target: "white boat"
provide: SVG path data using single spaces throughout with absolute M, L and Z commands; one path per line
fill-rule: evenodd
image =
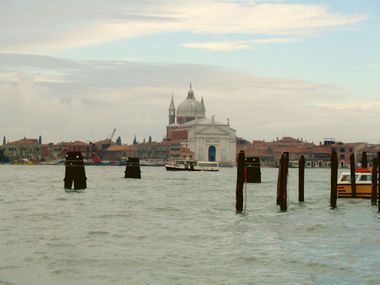
M 165 165 L 166 170 L 171 171 L 218 171 L 219 169 L 218 162 L 202 161 L 181 160 L 174 160 L 176 161 L 171 161 L 166 164 Z
M 196 171 L 195 167 L 196 163 L 195 161 L 183 160 L 176 160 L 174 161 L 170 161 L 166 164 L 165 165 L 166 170 L 171 171 Z
M 218 162 L 206 161 L 198 161 L 196 164 L 195 168 L 196 170 L 205 171 L 217 171 L 219 170 L 219 166 Z

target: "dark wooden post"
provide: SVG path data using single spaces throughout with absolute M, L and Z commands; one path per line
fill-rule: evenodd
M 244 173 L 245 169 L 245 157 L 244 150 L 240 150 L 238 157 L 237 166 L 237 174 L 236 195 L 236 213 L 242 213 L 243 211 L 243 204 L 244 200 L 243 193 L 244 183 L 245 177 Z
M 87 186 L 86 183 L 85 169 L 81 152 L 67 152 L 66 156 L 65 165 L 65 169 L 64 188 L 71 191 L 73 187 L 75 190 L 79 190 L 86 189 Z
M 261 183 L 261 175 L 260 162 L 260 158 L 258 157 L 246 157 L 245 166 L 246 170 L 246 183 Z
M 141 179 L 141 172 L 140 167 L 139 158 L 136 158 L 128 157 L 128 159 L 126 163 L 125 176 L 125 178 L 130 178 Z
M 277 184 L 277 195 L 276 204 L 279 205 L 280 205 L 280 194 L 282 174 L 283 164 L 282 159 L 283 161 L 283 155 L 282 153 L 279 163 L 278 173 Z
M 379 179 L 377 185 L 378 183 L 378 188 L 379 188 L 377 192 L 378 192 L 378 210 L 380 213 L 380 152 L 378 152 L 378 159 L 377 157 L 378 165 L 378 177 Z
M 281 211 L 287 211 L 287 178 L 288 172 L 289 154 L 287 153 L 283 153 L 281 157 L 280 163 L 281 167 L 279 191 L 279 203 Z
M 374 158 L 373 160 L 372 177 L 372 182 L 371 197 L 371 201 L 372 205 L 376 205 L 377 201 L 377 172 L 378 162 L 377 158 Z
M 355 168 L 355 159 L 354 154 L 353 152 L 350 156 L 350 167 L 351 181 L 351 185 L 352 197 L 355 198 L 356 198 L 356 181 Z
M 305 158 L 303 154 L 300 158 L 299 163 L 299 202 L 304 202 L 304 182 L 305 164 Z
M 331 188 L 330 205 L 332 208 L 336 208 L 337 204 L 337 188 L 338 164 L 338 160 L 337 153 L 335 149 L 332 150 L 331 159 Z
M 362 161 L 361 165 L 362 163 L 362 168 L 367 168 L 368 166 L 368 162 L 367 153 L 364 151 L 362 154 Z

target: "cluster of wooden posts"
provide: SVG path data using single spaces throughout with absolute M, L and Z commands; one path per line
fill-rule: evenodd
M 82 153 L 78 152 L 68 152 L 66 155 L 65 165 L 65 169 L 64 188 L 71 190 L 82 190 L 87 188 L 85 170 Z M 128 158 L 126 165 L 125 174 L 125 178 L 130 178 L 141 179 L 141 173 L 139 159 L 137 158 Z
M 237 165 L 236 207 L 236 213 L 243 213 L 244 196 L 243 191 L 245 183 L 261 183 L 260 159 L 256 158 L 252 158 L 259 162 L 254 165 L 250 164 L 250 158 L 246 158 L 243 150 L 241 150 L 238 156 Z M 288 197 L 287 184 L 289 164 L 289 152 L 283 152 L 279 164 L 277 186 L 277 197 L 276 202 L 280 207 L 281 211 L 287 211 L 288 203 Z M 333 150 L 331 156 L 331 186 L 330 205 L 333 209 L 337 207 L 338 187 L 338 170 L 339 164 L 337 154 L 335 150 Z M 374 158 L 372 162 L 371 201 L 372 205 L 378 204 L 378 210 L 380 213 L 380 190 L 378 194 L 378 185 L 380 185 L 378 174 L 380 171 L 380 151 L 378 154 L 378 158 Z M 300 202 L 304 202 L 304 191 L 305 185 L 304 181 L 305 171 L 305 158 L 302 154 L 299 161 L 298 200 Z M 355 165 L 355 158 L 354 154 L 351 154 L 350 159 L 350 167 L 351 181 L 352 197 L 356 198 Z M 365 152 L 363 152 L 362 161 L 362 167 L 366 169 L 368 165 L 367 156 Z M 255 181 L 249 180 L 248 177 L 252 176 L 253 169 L 260 178 Z

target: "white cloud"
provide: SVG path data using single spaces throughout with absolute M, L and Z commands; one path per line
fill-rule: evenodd
M 199 42 L 183 43 L 182 46 L 188 48 L 205 49 L 211 51 L 228 51 L 246 49 L 250 49 L 261 45 L 268 44 L 272 44 L 287 43 L 296 41 L 296 39 L 284 38 L 268 38 L 266 39 L 245 40 L 243 41 L 229 41 L 207 42 Z
M 46 1 L 36 0 L 30 6 L 27 1 L 0 1 L 0 51 L 5 52 L 33 53 L 44 54 L 64 49 L 97 44 L 125 38 L 138 37 L 166 32 L 174 32 L 185 31 L 210 35 L 246 34 L 253 35 L 285 35 L 293 37 L 301 37 L 322 30 L 342 26 L 352 25 L 364 19 L 362 15 L 344 15 L 331 11 L 324 5 L 273 3 L 234 2 L 212 0 L 196 1 L 128 1 L 114 0 L 95 2 L 91 0 Z M 244 43 L 230 43 L 229 45 L 244 46 Z
M 271 139 L 277 136 L 288 135 L 303 137 L 317 142 L 330 136 L 345 140 L 359 140 L 378 141 L 376 132 L 365 133 L 366 130 L 376 130 L 380 115 L 377 111 L 378 103 L 363 98 L 360 102 L 350 100 L 351 94 L 346 94 L 334 86 L 305 81 L 282 78 L 260 77 L 210 66 L 183 64 L 149 64 L 121 61 L 71 61 L 42 56 L 0 55 L 0 97 L 2 108 L 0 115 L 0 138 L 4 135 L 9 139 L 17 139 L 24 136 L 43 135 L 44 141 L 55 141 L 75 139 L 92 140 L 105 138 L 115 127 L 124 141 L 131 142 L 135 134 L 141 139 L 150 135 L 155 139 L 162 139 L 167 122 L 168 108 L 173 91 L 176 105 L 186 98 L 189 82 L 193 82 L 196 99 L 204 98 L 208 116 L 215 114 L 217 120 L 224 121 L 229 118 L 238 135 L 248 139 L 259 138 Z M 347 129 L 356 131 L 347 133 Z

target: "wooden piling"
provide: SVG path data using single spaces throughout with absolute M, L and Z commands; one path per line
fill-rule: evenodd
M 283 156 L 282 154 L 279 162 L 278 172 L 277 183 L 277 189 L 276 204 L 279 205 L 280 205 L 280 193 L 281 183 L 282 171 L 283 165 L 282 158 L 283 160 Z
M 367 153 L 364 151 L 362 154 L 362 160 L 361 162 L 362 168 L 367 168 L 368 166 L 368 162 Z
M 246 181 L 244 182 L 249 183 L 261 183 L 261 175 L 260 162 L 260 158 L 258 157 L 246 157 L 245 161 Z
M 372 205 L 376 205 L 377 201 L 377 187 L 378 183 L 377 178 L 377 174 L 378 162 L 377 158 L 375 158 L 373 159 L 372 176 L 372 180 L 371 197 L 371 201 Z
M 331 156 L 331 187 L 330 204 L 331 208 L 336 208 L 337 206 L 337 189 L 338 169 L 338 160 L 337 153 L 335 149 L 333 149 Z
M 299 202 L 304 202 L 304 182 L 305 164 L 305 158 L 303 154 L 300 158 L 299 163 L 299 198 Z
M 353 152 L 350 156 L 350 168 L 351 180 L 351 184 L 352 198 L 356 198 L 356 185 L 355 164 L 355 157 Z
M 67 152 L 65 156 L 66 157 L 65 164 L 65 169 L 64 188 L 68 190 L 82 190 L 87 188 L 85 170 L 83 159 L 81 152 Z
M 141 173 L 139 159 L 140 158 L 128 157 L 128 159 L 126 163 L 125 176 L 125 178 L 128 178 L 141 179 Z
M 377 170 L 378 175 L 378 179 L 379 179 L 377 184 L 379 189 L 377 189 L 378 191 L 377 190 L 378 194 L 378 210 L 380 213 L 380 152 L 378 152 L 378 156 L 377 160 L 378 164 L 378 172 Z
M 237 166 L 237 174 L 236 195 L 236 213 L 242 213 L 243 211 L 243 205 L 244 199 L 243 192 L 245 176 L 244 174 L 245 168 L 245 157 L 244 150 L 240 150 L 238 157 Z
M 287 153 L 283 153 L 281 157 L 280 164 L 280 168 L 279 191 L 278 202 L 280 206 L 281 211 L 287 211 L 287 180 L 288 170 L 289 154 Z

